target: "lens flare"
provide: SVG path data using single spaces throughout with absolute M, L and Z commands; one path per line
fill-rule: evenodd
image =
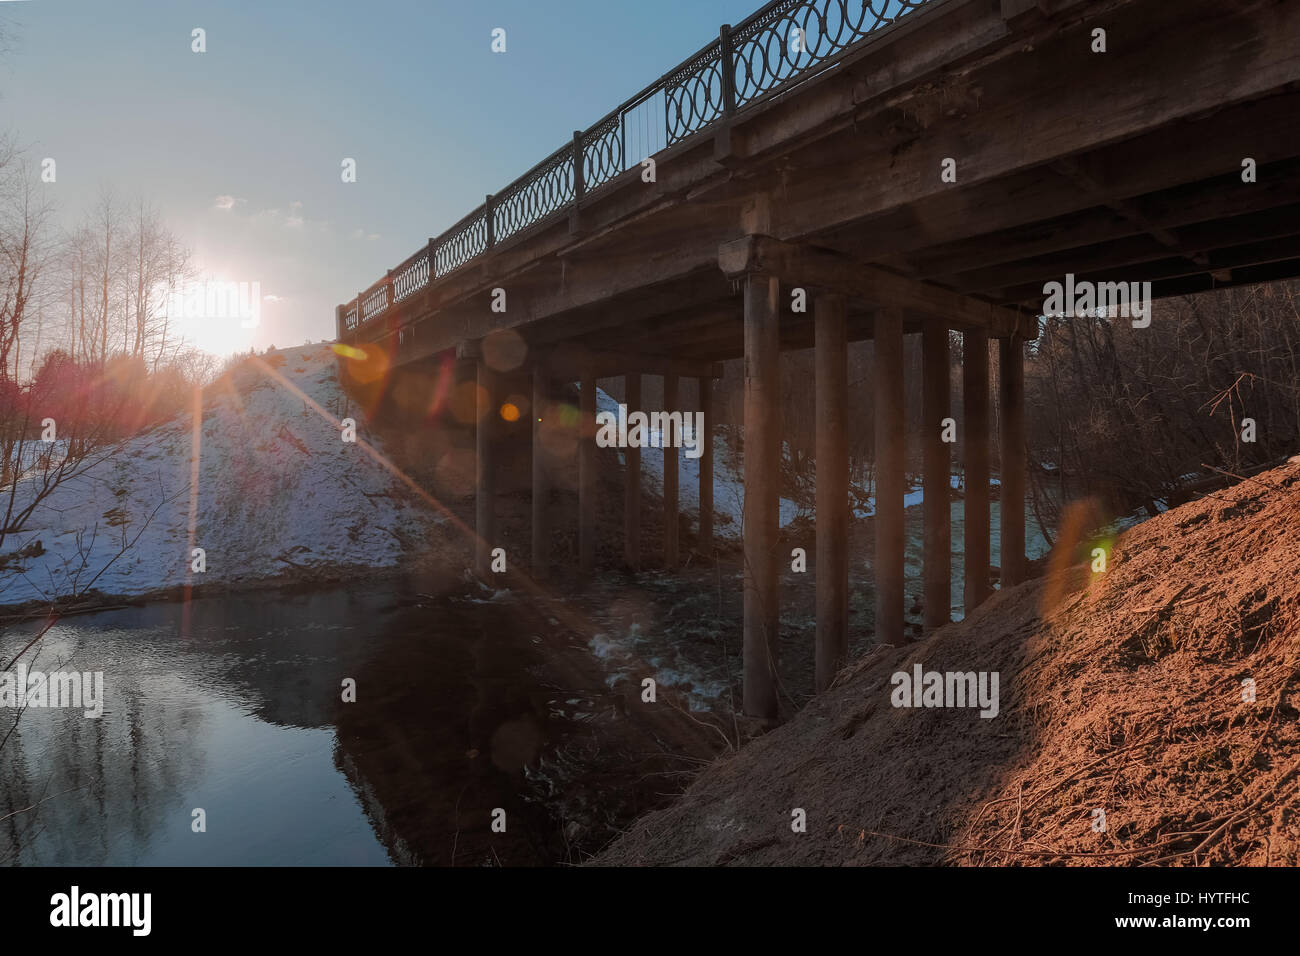
M 336 343 L 331 345 L 331 349 L 338 355 L 348 359 L 359 360 L 363 360 L 367 357 L 365 351 L 342 343 Z

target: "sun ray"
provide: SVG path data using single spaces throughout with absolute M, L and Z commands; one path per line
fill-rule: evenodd
M 196 386 L 193 391 L 193 397 L 190 463 L 191 467 L 190 484 L 190 496 L 187 532 L 187 547 L 184 557 L 186 570 L 182 606 L 181 635 L 183 639 L 190 636 L 190 617 L 193 582 L 193 567 L 192 558 L 195 545 L 197 529 L 199 482 L 202 435 L 203 401 L 201 387 Z
M 375 462 L 390 473 L 415 494 L 449 520 L 452 526 L 468 540 L 472 549 L 481 541 L 476 530 L 468 526 L 453 512 L 364 439 L 357 437 L 356 444 Z M 301 400 L 325 420 L 341 431 L 341 420 L 331 414 L 308 395 L 260 358 L 254 356 L 251 361 L 263 374 Z M 593 622 L 566 602 L 561 607 L 551 607 L 554 614 L 573 630 L 581 632 L 592 626 Z M 534 598 L 548 599 L 556 597 L 550 590 L 532 579 L 529 575 L 516 568 L 510 572 L 512 578 L 518 581 L 527 593 Z

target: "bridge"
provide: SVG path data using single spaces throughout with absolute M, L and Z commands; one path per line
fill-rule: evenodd
M 947 491 L 952 456 L 938 424 L 948 416 L 949 330 L 963 336 L 961 443 L 966 464 L 964 605 L 969 612 L 990 596 L 991 388 L 1000 391 L 1001 582 L 1012 586 L 1025 578 L 1023 349 L 1036 334 L 1048 281 L 1150 282 L 1155 298 L 1297 276 L 1300 259 L 1300 2 L 1256 0 L 775 0 L 717 38 L 585 130 L 336 310 L 337 333 L 354 366 L 419 367 L 454 356 L 478 378 L 476 568 L 486 575 L 495 534 L 493 453 L 507 376 L 491 356 L 507 340 L 538 409 L 565 383 L 580 383 L 578 564 L 589 574 L 595 561 L 595 385 L 598 378 L 624 376 L 628 407 L 639 408 L 642 375 L 663 376 L 664 408 L 674 409 L 681 378 L 698 378 L 706 421 L 712 423 L 712 383 L 723 359 L 744 359 L 744 712 L 764 721 L 776 718 L 779 547 L 780 357 L 783 350 L 816 350 L 816 685 L 825 688 L 847 655 L 847 429 L 855 428 L 846 399 L 846 343 L 874 339 L 877 637 L 898 643 L 904 632 L 904 336 L 922 338 L 925 514 L 924 623 L 934 628 L 949 619 L 951 545 Z M 533 415 L 533 578 L 548 574 L 548 463 L 542 427 Z M 640 566 L 640 453 L 628 449 L 624 533 L 625 562 Z M 679 566 L 677 457 L 665 456 L 665 565 Z M 700 464 L 699 540 L 707 554 L 713 534 L 711 427 Z M 989 347 L 999 349 L 997 382 L 990 382 Z M 794 290 L 804 290 L 811 308 L 796 309 Z

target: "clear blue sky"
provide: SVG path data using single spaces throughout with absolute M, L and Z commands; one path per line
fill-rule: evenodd
M 559 0 L 553 3 L 425 0 L 30 0 L 0 3 L 11 37 L 0 63 L 0 129 L 16 137 L 31 160 L 56 159 L 58 182 L 48 186 L 61 224 L 71 226 L 92 207 L 103 184 L 122 200 L 150 200 L 211 276 L 260 283 L 265 300 L 259 329 L 227 334 L 226 348 L 294 344 L 333 336 L 334 305 L 347 299 L 553 150 L 716 36 L 719 23 L 740 21 L 760 5 L 760 0 Z M 342 184 L 339 164 L 345 156 L 358 160 L 358 183 Z M 507 53 L 491 52 L 491 30 L 507 30 Z M 191 30 L 206 30 L 207 53 L 191 52 Z

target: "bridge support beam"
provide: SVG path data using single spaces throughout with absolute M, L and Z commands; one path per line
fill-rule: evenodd
M 943 441 L 944 422 L 949 416 L 949 345 L 947 324 L 937 320 L 927 320 L 922 330 L 923 402 L 924 571 L 924 625 L 927 632 L 949 622 L 951 603 L 951 553 L 950 494 L 951 458 L 949 444 Z
M 963 599 L 967 616 L 989 596 L 990 538 L 990 467 L 989 340 L 986 331 L 974 330 L 963 333 L 963 454 L 965 486 L 964 513 L 964 578 Z
M 475 571 L 482 580 L 488 580 L 491 573 L 491 552 L 495 546 L 495 471 L 493 455 L 497 416 L 495 404 L 497 387 L 495 374 L 481 356 L 477 359 L 476 420 L 475 514 L 476 518 Z
M 579 571 L 583 578 L 589 578 L 594 569 L 596 521 L 596 391 L 596 379 L 589 365 L 583 372 L 580 381 L 580 410 L 578 430 L 579 536 Z
M 624 530 L 624 564 L 632 571 L 640 571 L 641 523 L 641 449 L 630 445 L 624 450 L 625 470 Z M 630 373 L 625 376 L 625 402 L 630 413 L 641 410 L 641 373 Z
M 701 456 L 699 462 L 699 533 L 698 550 L 707 558 L 712 558 L 713 552 L 714 491 L 713 460 L 713 383 L 711 377 L 698 377 L 700 409 L 704 425 L 703 434 L 697 437 L 701 443 Z
M 769 723 L 778 717 L 777 670 L 779 627 L 779 589 L 778 566 L 780 439 L 781 419 L 779 372 L 779 285 L 776 278 L 750 272 L 744 279 L 744 496 L 743 515 L 744 586 L 743 665 L 743 708 L 746 715 Z
M 815 335 L 816 487 L 816 570 L 815 688 L 819 693 L 827 689 L 848 656 L 848 467 L 846 433 L 847 397 L 847 302 L 842 295 L 823 295 L 816 299 L 814 309 Z
M 550 421 L 544 421 L 551 413 L 551 383 L 549 369 L 544 361 L 539 360 L 532 366 L 532 502 L 532 522 L 531 561 L 533 577 L 540 582 L 550 575 L 550 492 L 551 488 L 548 455 L 544 442 L 544 427 L 554 427 Z
M 1003 587 L 1015 586 L 1025 580 L 1025 497 L 1026 453 L 1024 407 L 1024 340 L 1015 334 L 1000 340 L 1001 461 L 1000 515 L 1001 535 L 1001 583 Z
M 670 571 L 677 570 L 680 563 L 679 538 L 679 448 L 671 446 L 668 440 L 669 436 L 665 433 L 663 442 L 664 468 L 663 491 L 664 519 L 664 532 L 663 539 L 665 568 Z M 670 373 L 663 376 L 664 412 L 669 413 L 679 410 L 679 376 Z
M 875 524 L 876 638 L 879 642 L 899 644 L 904 636 L 904 552 L 905 408 L 902 308 L 890 307 L 879 310 L 875 318 L 874 354 L 876 475 L 875 490 Z

